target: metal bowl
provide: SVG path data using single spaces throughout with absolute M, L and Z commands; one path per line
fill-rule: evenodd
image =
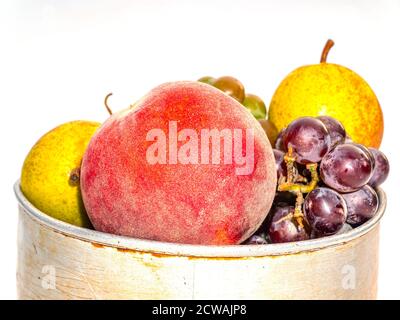
M 371 220 L 347 233 L 311 240 L 282 244 L 211 246 L 169 243 L 118 236 L 74 226 L 50 217 L 34 207 L 23 195 L 17 181 L 14 187 L 19 206 L 17 284 L 18 298 L 23 299 L 254 299 L 375 299 L 377 293 L 379 222 L 385 211 L 386 197 L 382 189 L 377 190 L 380 203 L 377 213 Z

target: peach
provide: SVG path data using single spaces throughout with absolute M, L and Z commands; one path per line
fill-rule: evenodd
M 93 226 L 100 231 L 139 238 L 171 242 L 195 244 L 237 244 L 247 239 L 260 225 L 268 214 L 275 194 L 276 184 L 276 173 L 274 156 L 269 142 L 260 124 L 241 104 L 212 86 L 197 82 L 184 81 L 164 84 L 156 87 L 131 108 L 112 115 L 100 128 L 92 138 L 83 159 L 81 170 L 81 187 L 84 203 Z

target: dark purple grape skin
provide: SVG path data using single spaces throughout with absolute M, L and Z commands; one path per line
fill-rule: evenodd
M 342 193 L 353 192 L 367 184 L 372 175 L 373 165 L 369 155 L 360 146 L 353 144 L 340 144 L 326 154 L 323 158 L 320 165 L 320 176 L 324 183 L 331 188 Z
M 365 147 L 364 145 L 352 142 L 351 144 L 352 144 L 359 147 L 360 148 L 367 154 L 371 161 L 373 168 L 375 167 L 375 159 L 372 153 L 369 149 L 370 148 Z
M 285 153 L 282 151 L 277 149 L 273 149 L 276 165 L 277 174 L 278 180 L 280 176 L 285 176 L 287 175 L 287 171 L 286 164 L 284 160 Z
M 366 184 L 365 186 L 355 192 L 343 194 L 342 195 L 346 203 L 348 212 L 347 218 L 346 222 L 353 227 L 357 227 L 367 221 L 374 216 L 377 210 L 379 201 L 377 194 L 373 188 Z
M 323 236 L 331 235 L 337 233 L 343 226 L 346 220 L 347 214 L 347 209 L 345 201 L 339 193 L 329 188 L 316 188 L 308 194 L 304 201 L 304 212 L 308 222 L 313 231 L 317 234 Z
M 331 140 L 331 148 L 340 143 L 344 143 L 346 136 L 346 132 L 344 127 L 341 122 L 329 116 L 320 116 L 316 118 L 323 122 L 327 129 L 329 133 Z
M 247 245 L 257 245 L 268 244 L 267 240 L 263 237 L 259 235 L 253 235 L 244 243 Z
M 285 152 L 286 152 L 286 151 L 283 144 L 283 137 L 285 130 L 284 128 L 283 130 L 281 130 L 278 134 L 277 138 L 275 142 L 275 149 Z
M 314 163 L 320 162 L 322 158 L 328 151 L 331 144 L 331 140 L 327 129 L 321 121 L 315 118 L 309 117 L 304 117 L 296 119 L 288 125 L 283 136 L 283 142 L 285 150 L 288 150 L 291 146 L 293 149 L 293 154 L 295 157 L 295 161 L 301 164 Z
M 309 235 L 304 228 L 300 227 L 292 216 L 294 212 L 294 206 L 287 206 L 283 207 L 277 206 L 279 207 L 274 207 L 271 213 L 269 213 L 273 215 L 268 229 L 268 234 L 269 238 L 272 243 L 283 243 L 287 242 L 300 241 L 309 239 Z
M 378 187 L 380 185 L 385 181 L 388 176 L 390 169 L 390 167 L 389 162 L 387 158 L 381 151 L 374 148 L 368 148 L 371 153 L 374 159 L 375 165 L 372 176 L 369 181 L 368 184 L 374 188 Z
M 336 235 L 343 234 L 349 232 L 353 229 L 351 225 L 347 223 L 344 223 L 342 227 L 336 234 Z M 315 239 L 323 237 L 324 236 L 318 233 L 313 230 L 312 229 L 311 235 L 311 239 Z

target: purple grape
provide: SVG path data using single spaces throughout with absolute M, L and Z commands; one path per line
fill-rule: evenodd
M 275 149 L 285 152 L 286 151 L 283 144 L 283 136 L 285 132 L 285 129 L 282 129 L 279 133 L 275 142 Z
M 376 193 L 373 188 L 368 185 L 366 185 L 355 192 L 343 194 L 342 195 L 347 205 L 348 212 L 347 219 L 347 223 L 354 227 L 358 226 L 362 224 L 374 216 L 377 210 L 379 201 Z
M 267 240 L 263 237 L 259 235 L 253 235 L 244 243 L 247 245 L 255 245 L 268 244 Z
M 278 178 L 282 176 L 286 176 L 287 174 L 286 164 L 284 160 L 284 157 L 285 155 L 283 151 L 277 149 L 273 149 L 276 165 L 277 174 Z
M 366 153 L 370 160 L 372 164 L 373 170 L 375 166 L 375 159 L 372 153 L 369 149 L 370 148 L 365 147 L 364 145 L 352 142 L 353 143 L 349 143 L 359 147 L 360 148 Z
M 346 135 L 344 142 L 345 143 L 352 143 L 353 141 L 349 135 Z
M 320 120 L 323 122 L 327 129 L 329 133 L 331 140 L 331 148 L 336 145 L 344 142 L 346 137 L 346 133 L 342 123 L 335 119 L 329 116 L 320 116 L 316 118 Z
M 316 188 L 307 195 L 304 202 L 304 210 L 308 223 L 309 221 L 310 226 L 315 233 L 322 236 L 331 235 L 337 233 L 343 226 L 346 220 L 347 214 L 347 210 L 345 201 L 341 195 L 332 189 L 326 188 Z
M 337 235 L 342 234 L 349 232 L 353 229 L 351 225 L 347 223 L 344 223 L 343 225 L 337 233 L 336 233 Z M 325 236 L 320 234 L 314 230 L 312 230 L 311 233 L 311 239 L 316 239 Z
M 285 150 L 289 150 L 289 147 L 292 147 L 296 162 L 301 164 L 314 163 L 321 161 L 322 157 L 327 153 L 331 144 L 331 140 L 327 129 L 321 121 L 315 118 L 309 117 L 305 117 L 292 121 L 286 129 L 283 139 Z
M 368 184 L 374 188 L 375 188 L 382 184 L 386 179 L 389 173 L 390 169 L 389 161 L 388 160 L 386 156 L 380 151 L 374 148 L 368 148 L 371 153 L 374 159 L 375 163 L 375 165 L 372 176 L 369 181 Z
M 351 231 L 352 230 L 353 230 L 352 226 L 350 224 L 346 223 L 345 223 L 341 229 L 336 233 L 339 234 L 343 234 Z
M 305 229 L 297 224 L 296 220 L 293 218 L 294 208 L 293 206 L 286 206 L 284 207 L 274 207 L 271 213 L 269 213 L 273 215 L 268 230 L 268 234 L 270 239 L 272 243 L 280 243 L 298 241 L 305 240 L 309 239 L 309 236 Z
M 323 237 L 323 235 L 321 235 L 314 230 L 312 230 L 310 236 L 311 239 L 317 239 Z
M 355 191 L 369 182 L 373 169 L 373 163 L 370 158 L 370 157 L 360 146 L 353 144 L 340 144 L 326 154 L 323 158 L 320 165 L 320 174 L 321 178 L 326 185 L 342 193 Z

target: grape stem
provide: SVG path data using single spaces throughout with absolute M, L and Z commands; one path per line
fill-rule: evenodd
M 295 209 L 294 213 L 283 217 L 276 222 L 279 223 L 283 221 L 290 220 L 294 219 L 297 224 L 298 228 L 305 229 L 305 223 L 308 226 L 307 220 L 305 218 L 303 213 L 302 206 L 304 202 L 303 194 L 301 192 L 297 192 L 296 202 Z
M 309 183 L 306 178 L 300 175 L 299 174 L 296 166 L 295 165 L 295 157 L 293 154 L 293 148 L 289 145 L 288 150 L 284 157 L 287 170 L 287 178 L 280 176 L 278 183 L 278 191 L 288 191 L 296 194 L 296 200 L 295 209 L 293 214 L 290 218 L 295 220 L 299 228 L 305 228 L 306 223 L 308 227 L 307 221 L 304 216 L 303 210 L 302 208 L 304 201 L 303 193 L 308 193 L 315 189 L 317 185 L 319 180 L 318 171 L 318 163 L 310 163 L 306 165 L 307 170 L 311 173 L 311 180 Z M 303 184 L 303 182 L 307 184 Z
M 294 182 L 297 175 L 297 170 L 294 164 L 295 160 L 295 158 L 293 155 L 293 147 L 289 146 L 288 148 L 288 152 L 285 154 L 284 159 L 284 160 L 286 164 L 287 171 L 287 175 L 286 182 L 290 184 L 291 184 Z
M 308 182 L 307 178 L 299 174 L 297 174 L 297 176 L 295 180 L 297 182 L 306 183 Z
M 323 49 L 320 60 L 320 63 L 326 63 L 328 54 L 330 50 L 333 46 L 334 45 L 334 41 L 330 39 L 328 39 Z
M 309 163 L 311 164 L 307 164 L 306 168 L 310 171 L 311 175 L 311 181 L 307 184 L 295 183 L 290 181 L 289 178 L 289 168 L 287 168 L 288 170 L 288 177 L 286 181 L 287 182 L 283 182 L 278 185 L 278 191 L 288 191 L 293 192 L 297 194 L 298 192 L 303 193 L 308 193 L 315 189 L 317 185 L 319 180 L 318 173 L 317 169 L 318 165 L 317 163 Z
M 294 214 L 293 216 L 297 223 L 299 227 L 304 229 L 304 222 L 307 220 L 305 220 L 302 208 L 302 206 L 304 202 L 303 194 L 301 192 L 297 192 L 296 202 Z

